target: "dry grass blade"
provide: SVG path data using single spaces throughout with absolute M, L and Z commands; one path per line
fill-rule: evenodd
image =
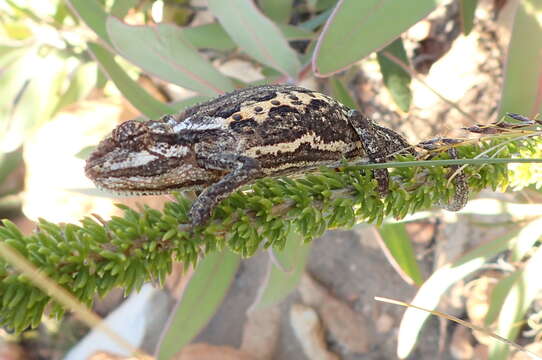
M 15 268 L 23 274 L 36 286 L 49 295 L 56 301 L 75 313 L 78 318 L 91 328 L 96 328 L 102 331 L 121 347 L 131 353 L 139 359 L 149 360 L 153 358 L 135 347 L 124 338 L 107 326 L 102 319 L 80 302 L 71 294 L 46 276 L 38 269 L 10 246 L 0 241 L 0 255 Z
M 470 323 L 453 316 L 434 310 L 427 309 L 411 304 L 400 301 L 387 298 L 379 297 L 375 297 L 374 300 L 388 303 L 416 309 L 430 313 L 433 315 L 449 320 L 476 331 L 482 332 L 482 333 L 508 345 L 513 348 L 525 354 L 531 358 L 538 360 L 542 360 L 540 356 L 511 341 L 492 332 L 487 329 Z

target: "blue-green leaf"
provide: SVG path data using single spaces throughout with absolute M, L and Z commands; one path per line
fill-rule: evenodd
M 110 16 L 107 20 L 107 29 L 115 49 L 123 56 L 146 71 L 164 80 L 209 96 L 220 94 L 234 89 L 233 83 L 216 69 L 202 56 L 198 53 L 196 49 L 187 38 L 180 27 L 169 24 L 161 24 L 154 26 L 134 26 L 128 25 Z
M 242 50 L 260 62 L 294 78 L 296 78 L 301 68 L 301 64 L 294 50 L 289 46 L 288 42 L 278 27 L 261 13 L 255 6 L 253 2 L 248 0 L 232 0 L 228 1 L 216 0 L 209 0 L 208 3 L 210 9 L 219 20 L 226 31 Z
M 355 1 L 340 0 L 333 13 L 328 20 L 323 31 L 320 36 L 313 60 L 313 69 L 315 73 L 324 76 L 329 76 L 349 66 L 373 52 L 382 48 L 399 36 L 399 35 L 424 17 L 438 5 L 443 0 L 392 1 L 373 0 Z

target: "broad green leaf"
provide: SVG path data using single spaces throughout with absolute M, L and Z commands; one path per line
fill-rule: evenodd
M 479 0 L 459 0 L 460 12 L 460 17 L 463 35 L 468 35 L 473 27 L 474 20 L 476 7 Z
M 216 0 L 209 0 L 208 5 L 210 10 L 219 20 L 226 31 L 242 50 L 260 62 L 288 75 L 292 78 L 296 78 L 301 68 L 301 64 L 294 50 L 289 46 L 288 42 L 277 26 L 267 18 L 258 10 L 253 2 L 249 0 L 232 0 L 228 1 Z
M 154 26 L 130 26 L 115 18 L 109 17 L 107 21 L 107 29 L 112 42 L 116 50 L 123 56 L 146 71 L 164 80 L 198 92 L 204 95 L 212 96 L 233 90 L 234 86 L 231 81 L 212 66 L 204 57 L 200 55 L 184 34 L 181 28 L 170 24 L 161 24 Z
M 214 49 L 224 51 L 234 49 L 236 45 L 219 23 L 210 23 L 200 26 L 183 28 L 183 32 L 187 40 L 191 42 L 193 46 L 199 49 Z
M 111 53 L 101 46 L 95 43 L 89 43 L 88 46 L 98 63 L 114 83 L 126 99 L 147 117 L 152 119 L 157 118 L 165 114 L 176 112 L 175 109 L 155 99 L 126 74 L 126 73 L 115 61 Z
M 383 76 L 383 80 L 386 87 L 391 94 L 395 102 L 402 111 L 406 112 L 409 110 L 412 99 L 412 95 L 410 87 L 411 79 L 411 75 L 393 60 L 395 59 L 404 64 L 408 64 L 409 63 L 406 52 L 403 45 L 402 39 L 398 38 L 379 52 L 378 52 L 377 56 L 381 71 Z
M 199 49 L 214 49 L 222 51 L 232 50 L 237 46 L 219 23 L 212 23 L 199 26 L 183 28 L 183 32 L 188 40 L 192 43 L 193 46 Z M 312 39 L 315 35 L 311 32 L 295 26 L 284 24 L 277 24 L 287 40 L 299 40 Z
M 500 311 L 496 333 L 512 341 L 514 341 L 521 327 L 520 325 L 523 320 L 526 312 L 539 293 L 542 288 L 542 258 L 542 248 L 539 248 L 526 264 L 524 268 L 520 271 L 508 293 Z M 509 348 L 507 344 L 495 341 L 490 344 L 489 360 L 504 360 L 508 358 Z
M 173 314 L 169 326 L 164 332 L 158 350 L 157 360 L 170 360 L 179 350 L 190 342 L 208 322 L 216 311 L 223 299 L 234 277 L 240 262 L 240 256 L 226 250 L 208 254 L 200 261 Z
M 352 109 L 357 109 L 358 107 L 346 88 L 343 84 L 340 79 L 336 77 L 332 77 L 330 82 L 332 95 L 333 97 L 345 105 Z
M 540 20 L 542 16 L 542 2 L 537 0 L 525 0 L 518 3 L 512 34 L 509 45 L 505 73 L 505 80 L 498 118 L 500 118 L 507 112 L 523 114 L 527 116 L 534 117 L 542 111 L 542 82 L 540 76 L 540 64 L 542 64 L 542 26 Z
M 53 113 L 60 111 L 64 107 L 73 103 L 74 103 L 88 95 L 95 85 L 97 66 L 95 63 L 86 63 L 78 66 L 73 73 L 68 88 L 61 97 Z
M 75 13 L 104 41 L 110 45 L 109 35 L 107 34 L 106 25 L 107 14 L 104 10 L 102 6 L 95 0 L 67 0 L 67 2 Z
M 433 310 L 438 306 L 441 297 L 453 284 L 479 269 L 490 259 L 497 254 L 507 249 L 509 241 L 516 233 L 512 233 L 484 244 L 472 250 L 458 260 L 439 269 L 428 279 L 424 283 L 419 290 L 411 303 L 429 310 Z M 417 341 L 420 330 L 430 314 L 426 312 L 412 308 L 408 308 L 405 312 L 400 325 L 398 337 L 398 345 L 397 354 L 400 359 L 407 358 L 413 349 Z
M 349 66 L 372 53 L 384 47 L 406 30 L 424 17 L 438 5 L 442 0 L 393 1 L 376 0 L 354 1 L 340 0 L 320 36 L 313 60 L 313 71 L 322 76 L 329 76 Z
M 411 240 L 406 230 L 404 223 L 397 223 L 395 224 L 387 224 L 380 227 L 379 232 L 388 251 L 395 263 L 394 268 L 402 272 L 403 273 L 402 277 L 407 276 L 413 284 L 422 285 L 423 281 L 422 273 L 416 260 L 415 253 L 412 247 Z
M 287 240 L 284 249 L 280 251 L 272 250 L 275 258 L 282 268 L 280 268 L 269 259 L 266 280 L 262 285 L 256 300 L 250 310 L 268 307 L 278 303 L 286 297 L 296 288 L 303 273 L 311 247 L 311 243 L 303 243 L 301 237 L 296 233 L 292 233 Z
M 287 23 L 290 19 L 293 8 L 293 0 L 258 0 L 258 3 L 263 12 L 273 21 L 279 23 Z

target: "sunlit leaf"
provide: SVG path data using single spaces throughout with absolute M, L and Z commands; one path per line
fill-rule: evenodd
M 302 243 L 299 234 L 292 233 L 289 237 L 283 250 L 280 251 L 272 250 L 276 261 L 282 268 L 277 267 L 277 264 L 270 260 L 268 266 L 266 280 L 261 286 L 259 293 L 255 302 L 250 309 L 264 308 L 279 303 L 294 290 L 299 282 L 305 266 L 312 243 Z
M 320 36 L 313 60 L 313 71 L 323 76 L 328 76 L 345 68 L 388 44 L 406 30 L 424 17 L 438 5 L 443 0 L 393 1 L 372 0 L 360 1 L 350 1 L 340 0 L 334 12 L 328 20 L 324 29 Z
M 507 249 L 509 241 L 516 233 L 512 233 L 490 242 L 484 244 L 472 250 L 458 260 L 439 269 L 428 279 L 424 283 L 419 290 L 411 303 L 424 308 L 433 310 L 437 307 L 443 294 L 455 283 L 477 270 L 496 254 Z M 413 308 L 408 308 L 405 312 L 400 325 L 398 336 L 398 347 L 397 351 L 398 357 L 402 359 L 407 357 L 413 349 L 416 343 L 421 329 L 430 314 Z
M 535 298 L 539 295 L 539 293 L 542 288 L 542 279 L 540 275 L 542 272 L 542 248 L 539 248 L 531 258 L 527 262 L 525 266 L 519 273 L 508 292 L 499 314 L 498 324 L 496 332 L 506 338 L 513 341 L 518 334 L 521 327 L 520 325 L 524 318 L 526 312 Z M 507 345 L 499 342 L 492 342 L 490 345 L 489 360 L 504 360 L 508 358 L 509 348 Z
M 109 17 L 107 21 L 107 29 L 115 49 L 123 56 L 146 71 L 164 80 L 198 92 L 204 95 L 214 95 L 233 90 L 233 83 L 212 66 L 204 57 L 200 55 L 184 34 L 181 28 L 170 24 L 161 24 L 153 26 L 130 26 L 115 18 Z
M 401 271 L 403 277 L 408 277 L 413 284 L 420 285 L 423 283 L 423 279 L 421 271 L 417 262 L 415 253 L 412 247 L 411 240 L 406 230 L 404 223 L 398 223 L 394 224 L 387 224 L 380 227 L 379 232 L 390 255 L 395 262 L 394 267 L 395 268 Z
M 11 72 L 17 69 L 20 64 L 10 68 L 7 78 L 2 77 L 0 83 L 11 78 L 15 82 L 9 84 L 10 88 L 16 82 L 16 87 L 9 89 L 16 91 L 15 97 L 9 91 L 3 92 L 3 97 L 7 97 L 8 105 L 7 117 L 3 118 L 6 132 L 2 136 L 0 148 L 4 151 L 12 151 L 21 145 L 24 140 L 28 139 L 31 132 L 49 120 L 60 98 L 61 90 L 67 75 L 67 65 L 61 56 L 55 52 L 51 52 L 46 58 L 37 56 L 24 59 L 25 64 L 27 59 L 29 67 L 23 69 L 21 74 L 12 74 Z
M 96 75 L 97 67 L 95 63 L 86 63 L 88 64 L 83 64 L 77 67 L 73 73 L 68 87 L 60 99 L 54 111 L 55 114 L 64 107 L 78 101 L 88 95 L 95 86 L 96 80 Z
M 207 323 L 214 314 L 222 301 L 236 273 L 240 260 L 239 255 L 226 251 L 207 254 L 199 263 L 179 303 L 175 309 L 170 323 L 163 336 L 158 351 L 158 359 L 169 360 L 198 333 Z
M 509 45 L 505 71 L 505 80 L 498 118 L 502 117 L 507 112 L 519 113 L 533 118 L 542 111 L 542 81 L 540 75 L 540 64 L 542 64 L 542 26 L 540 20 L 542 16 L 542 2 L 535 0 L 525 0 L 518 3 L 511 39 Z
M 231 0 L 227 2 L 220 0 L 209 0 L 208 3 L 210 9 L 230 36 L 238 45 L 241 49 L 258 61 L 294 78 L 302 67 L 296 53 L 289 45 L 283 34 L 277 26 L 267 18 L 257 9 L 252 1 L 244 0 Z
M 411 78 L 410 74 L 394 61 L 391 59 L 396 59 L 405 64 L 409 64 L 408 58 L 401 39 L 400 37 L 377 53 L 377 57 L 383 77 L 384 83 L 398 107 L 405 112 L 409 110 L 412 99 L 412 93 L 410 88 Z
M 163 115 L 175 112 L 175 109 L 155 99 L 133 80 L 125 72 L 115 61 L 112 55 L 106 49 L 95 43 L 89 43 L 88 47 L 102 68 L 108 75 L 126 99 L 146 116 L 151 119 L 159 117 Z

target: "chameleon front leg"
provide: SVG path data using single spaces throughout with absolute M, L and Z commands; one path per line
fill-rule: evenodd
M 349 121 L 360 138 L 361 142 L 370 162 L 375 163 L 381 163 L 386 162 L 386 156 L 388 155 L 388 151 L 378 135 L 376 127 L 371 120 L 356 110 L 351 110 L 349 114 Z M 389 190 L 389 177 L 388 170 L 384 168 L 385 169 L 376 169 L 372 170 L 373 175 L 376 180 L 378 185 L 377 190 L 381 197 L 386 196 Z
M 204 224 L 210 218 L 212 210 L 223 199 L 242 186 L 254 179 L 261 171 L 260 162 L 253 158 L 236 154 L 230 153 L 207 154 L 204 152 L 197 155 L 197 161 L 200 166 L 207 169 L 230 171 L 224 177 L 201 192 L 197 198 L 193 203 L 189 213 L 193 227 Z

